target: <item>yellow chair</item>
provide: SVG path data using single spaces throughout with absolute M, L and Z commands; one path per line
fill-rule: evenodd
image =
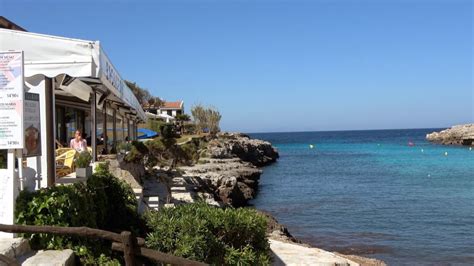
M 56 157 L 56 176 L 58 177 L 62 177 L 67 175 L 73 172 L 74 170 L 74 161 L 76 153 L 76 150 L 72 149 Z
M 59 148 L 55 150 L 56 156 L 59 156 L 67 152 L 72 150 L 72 148 Z

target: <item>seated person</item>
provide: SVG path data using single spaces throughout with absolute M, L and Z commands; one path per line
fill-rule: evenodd
M 86 151 L 87 151 L 87 143 L 86 139 L 84 139 L 83 140 L 82 135 L 80 130 L 76 130 L 75 134 L 75 138 L 71 139 L 70 144 L 70 148 L 74 149 L 79 152 Z

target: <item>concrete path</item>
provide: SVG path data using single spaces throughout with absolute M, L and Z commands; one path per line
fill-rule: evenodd
M 323 266 L 360 266 L 360 264 L 324 250 L 316 248 L 311 248 L 296 244 L 270 239 L 270 248 L 272 252 L 273 261 L 273 265 L 277 266 L 284 265 L 300 265 Z

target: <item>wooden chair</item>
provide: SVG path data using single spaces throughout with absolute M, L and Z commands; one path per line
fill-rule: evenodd
M 76 150 L 72 149 L 70 149 L 70 150 L 56 157 L 56 176 L 58 177 L 62 177 L 67 175 L 73 172 L 74 170 L 74 161 L 76 153 Z

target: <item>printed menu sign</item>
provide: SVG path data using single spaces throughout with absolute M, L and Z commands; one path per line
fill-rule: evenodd
M 23 151 L 23 155 L 26 157 L 41 156 L 41 140 L 40 129 L 41 131 L 40 122 L 40 111 L 39 94 L 31 93 L 25 93 L 24 104 L 24 133 L 25 145 Z
M 0 52 L 0 149 L 23 149 L 24 143 L 23 118 L 23 102 L 24 96 L 23 79 L 23 52 L 19 51 L 9 51 L 7 52 Z

